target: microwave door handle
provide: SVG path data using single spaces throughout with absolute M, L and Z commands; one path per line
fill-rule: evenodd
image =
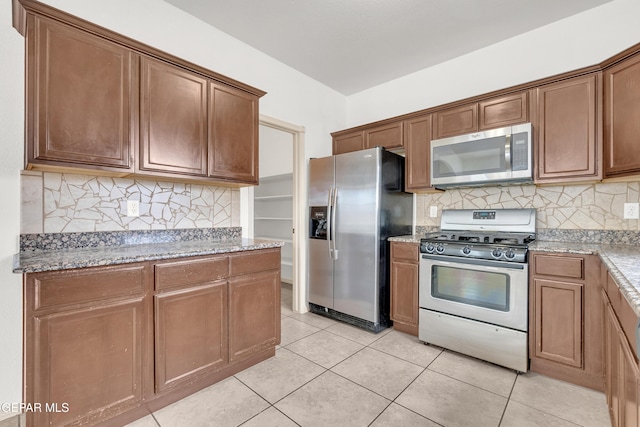
M 511 154 L 512 140 L 512 136 L 511 134 L 507 134 L 505 140 L 505 170 L 511 172 L 512 169 L 511 164 Z

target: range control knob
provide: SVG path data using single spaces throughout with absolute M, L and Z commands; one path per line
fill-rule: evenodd
M 505 253 L 505 257 L 508 259 L 512 259 L 515 258 L 515 253 L 510 247 Z
M 427 254 L 428 253 L 433 253 L 433 252 L 435 248 L 433 244 L 432 243 L 428 243 L 426 247 Z
M 492 252 L 492 256 L 496 258 L 500 258 L 502 255 L 502 250 L 499 248 L 494 248 Z
M 471 252 L 471 250 L 469 246 L 465 246 L 462 250 L 462 251 L 465 255 L 469 255 Z
M 436 248 L 436 252 L 440 254 L 442 254 L 445 250 L 444 245 L 442 244 L 438 244 Z

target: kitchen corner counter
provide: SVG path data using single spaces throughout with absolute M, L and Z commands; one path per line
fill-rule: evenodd
M 586 243 L 570 243 L 551 241 L 541 241 L 537 240 L 529 245 L 530 251 L 566 253 L 593 255 L 598 255 L 618 285 L 625 298 L 633 309 L 636 315 L 640 318 L 640 247 L 632 245 L 621 245 Z
M 416 234 L 412 235 L 406 235 L 390 237 L 387 240 L 391 242 L 414 243 L 420 243 L 420 238 L 424 238 L 424 234 Z
M 69 247 L 50 249 L 22 250 L 13 257 L 13 273 L 29 273 L 121 264 L 137 262 L 236 252 L 279 247 L 283 246 L 285 242 L 274 240 L 249 239 L 234 236 L 218 239 L 202 239 L 152 242 L 82 247 Z

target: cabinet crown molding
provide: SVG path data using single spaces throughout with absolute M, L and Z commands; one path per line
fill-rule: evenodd
M 266 92 L 221 74 L 195 64 L 125 36 L 50 6 L 34 0 L 12 0 L 13 14 L 13 27 L 22 35 L 26 37 L 26 17 L 28 13 L 44 16 L 64 23 L 81 30 L 103 38 L 141 54 L 146 55 L 199 74 L 205 77 L 260 97 L 264 96 Z

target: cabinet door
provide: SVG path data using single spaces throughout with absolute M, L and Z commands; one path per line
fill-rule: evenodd
M 527 92 L 520 92 L 522 93 L 513 94 L 487 100 L 479 103 L 479 130 L 484 130 L 528 122 L 528 99 Z
M 397 122 L 365 130 L 365 148 L 373 148 L 379 146 L 389 149 L 399 148 L 404 147 L 403 122 Z
M 117 266 L 97 267 L 28 274 L 24 276 L 24 402 L 43 404 L 43 411 L 27 412 L 27 425 L 93 425 L 131 409 L 152 392 L 152 379 L 146 368 L 153 362 L 151 354 L 153 334 L 151 327 L 151 309 L 147 296 L 150 289 L 150 275 L 146 264 L 137 263 Z M 59 411 L 45 411 L 44 402 L 56 405 Z M 68 405 L 65 413 L 63 404 Z
M 391 320 L 417 327 L 418 319 L 418 265 L 402 261 L 392 261 L 391 266 Z
M 478 129 L 478 120 L 477 116 L 478 106 L 477 102 L 472 104 L 465 105 L 433 113 L 433 139 L 436 139 L 476 132 Z
M 364 131 L 357 131 L 359 132 L 349 133 L 344 135 L 333 137 L 333 155 L 339 154 L 362 150 L 365 146 L 364 141 Z
M 620 329 L 618 325 L 617 319 L 611 305 L 607 305 L 605 317 L 605 352 L 606 368 L 605 370 L 607 399 L 613 423 L 613 426 L 620 426 L 622 421 L 620 409 L 621 401 L 621 356 L 622 356 L 619 339 Z
M 62 312 L 38 315 L 33 318 L 32 330 L 27 332 L 27 340 L 33 332 L 34 379 L 33 402 L 56 404 L 59 411 L 43 411 L 27 414 L 33 417 L 33 425 L 67 425 L 74 422 L 92 425 L 135 406 L 143 398 L 143 348 L 144 302 L 139 298 Z M 66 403 L 69 412 L 63 411 Z
M 155 348 L 156 362 L 155 367 L 156 391 L 159 392 L 171 387 L 178 383 L 188 381 L 226 365 L 228 361 L 227 332 L 227 284 L 226 279 L 202 285 L 160 294 L 155 296 Z
M 633 174 L 640 172 L 640 151 L 638 147 L 640 143 L 640 98 L 640 55 L 636 55 L 604 71 L 604 133 L 605 177 Z
M 541 279 L 534 279 L 535 306 L 533 332 L 535 336 L 535 356 L 541 358 L 576 367 L 583 367 L 583 352 L 582 348 L 583 336 L 583 314 L 582 310 L 583 304 L 583 286 L 580 284 Z
M 430 181 L 430 152 L 431 130 L 431 115 L 425 115 L 417 118 L 406 120 L 404 124 L 406 157 L 405 158 L 406 180 L 405 186 L 407 191 L 418 190 L 422 190 L 431 188 Z
M 259 154 L 258 147 L 258 97 L 240 90 L 209 82 L 209 176 L 221 179 L 250 184 L 258 184 L 258 177 Z
M 418 264 L 419 254 L 419 245 L 415 243 L 391 242 L 390 300 L 391 310 L 390 316 L 394 322 L 394 327 L 404 332 L 410 333 L 417 336 L 418 332 L 418 308 L 419 304 L 418 293 L 418 280 L 419 268 Z
M 141 67 L 140 134 L 140 153 L 139 170 L 202 176 L 206 175 L 207 161 L 207 79 L 177 67 L 148 58 L 142 58 Z
M 267 271 L 229 278 L 229 362 L 235 362 L 276 345 L 280 343 L 280 276 L 279 271 Z
M 621 386 L 620 415 L 623 421 L 622 425 L 626 427 L 638 427 L 640 419 L 640 397 L 639 382 L 640 376 L 638 366 L 638 362 L 634 356 L 623 332 L 620 330 L 619 338 L 621 353 Z
M 135 90 L 137 56 L 127 49 L 100 38 L 45 18 L 30 15 L 28 19 L 26 100 L 27 118 L 26 140 L 27 162 L 60 166 L 80 166 L 84 168 L 132 170 L 132 146 L 131 139 L 132 117 L 132 105 L 137 97 Z
M 536 92 L 537 100 L 537 119 L 535 136 L 537 140 L 535 147 L 536 181 L 567 181 L 600 179 L 602 174 L 601 169 L 599 118 L 598 108 L 600 97 L 597 91 L 599 86 L 597 82 L 599 75 L 589 75 L 570 79 L 538 88 Z

